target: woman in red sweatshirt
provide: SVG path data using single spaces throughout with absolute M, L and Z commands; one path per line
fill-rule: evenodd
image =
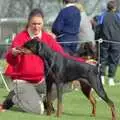
M 44 31 L 44 17 L 42 11 L 39 9 L 33 9 L 30 13 L 28 17 L 28 22 L 26 27 L 25 30 L 24 30 L 17 34 L 13 41 L 12 42 L 11 48 L 8 51 L 6 55 L 6 59 L 8 63 L 8 67 L 5 72 L 5 75 L 9 77 L 13 80 L 13 87 L 8 96 L 1 106 L 0 107 L 0 111 L 5 111 L 3 110 L 8 109 L 14 105 L 12 104 L 17 104 L 23 110 L 27 112 L 35 113 L 39 114 L 43 114 L 44 110 L 43 102 L 42 102 L 41 98 L 38 93 L 41 90 L 37 89 L 40 88 L 39 86 L 45 87 L 44 65 L 44 61 L 37 56 L 32 54 L 29 55 L 25 54 L 21 54 L 21 50 L 17 49 L 23 46 L 25 42 L 26 42 L 34 37 L 37 37 L 49 46 L 54 50 L 58 52 L 63 52 L 63 50 L 61 47 L 51 35 Z
M 43 114 L 44 112 L 44 108 L 43 101 L 40 95 L 46 94 L 45 93 L 45 84 L 44 67 L 44 63 L 43 59 L 33 54 L 21 54 L 21 50 L 19 48 L 23 46 L 25 42 L 35 37 L 37 37 L 50 47 L 55 51 L 59 52 L 65 55 L 62 48 L 50 34 L 44 31 L 44 17 L 42 11 L 39 9 L 33 9 L 30 13 L 28 17 L 28 22 L 26 27 L 25 30 L 24 30 L 17 34 L 13 41 L 12 42 L 11 48 L 8 51 L 6 55 L 6 59 L 8 63 L 8 67 L 5 72 L 5 75 L 11 78 L 12 81 L 13 79 L 13 87 L 6 99 L 0 107 L 0 112 L 5 111 L 5 109 L 9 109 L 10 108 L 15 104 L 19 106 L 23 111 L 39 114 Z M 68 87 L 63 87 L 65 88 L 69 87 L 67 86 Z M 81 58 L 80 61 L 82 61 Z

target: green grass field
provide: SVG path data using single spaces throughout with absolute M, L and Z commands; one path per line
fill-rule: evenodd
M 28 113 L 21 112 L 17 109 L 14 106 L 12 109 L 2 113 L 0 113 L 0 120 L 35 120 L 111 120 L 111 113 L 109 108 L 106 103 L 97 96 L 95 92 L 94 95 L 95 95 L 97 102 L 97 112 L 96 117 L 91 117 L 91 106 L 89 102 L 84 96 L 81 91 L 73 91 L 73 92 L 65 94 L 63 98 L 64 108 L 64 112 L 62 116 L 63 117 L 57 118 L 56 119 L 55 114 L 49 117 L 44 114 L 45 115 L 36 115 Z M 105 89 L 109 97 L 114 101 L 116 109 L 117 115 L 117 120 L 120 120 L 120 85 L 115 85 L 117 86 L 110 87 L 107 85 L 105 85 Z M 0 85 L 0 103 L 2 103 L 2 102 L 5 98 L 8 93 L 6 89 L 2 86 L 4 85 Z M 120 80 L 120 69 L 119 67 L 117 71 L 116 78 L 118 80 Z
M 63 104 L 64 102 L 64 112 L 61 118 L 56 118 L 55 115 L 54 113 L 51 117 L 49 117 L 45 115 L 36 115 L 28 113 L 21 112 L 17 110 L 14 106 L 11 110 L 9 110 L 3 113 L 0 113 L 0 119 L 3 120 L 34 120 L 44 120 L 42 119 L 49 120 L 58 120 L 56 119 L 64 120 L 98 120 L 111 120 L 111 113 L 106 103 L 99 99 L 97 95 L 95 94 L 97 101 L 97 112 L 96 117 L 90 117 L 91 109 L 91 107 L 88 100 L 84 97 L 82 93 L 78 91 L 74 91 L 70 93 L 64 95 Z M 114 102 L 116 107 L 117 115 L 117 120 L 120 120 L 120 96 L 119 89 L 120 91 L 120 86 L 110 87 L 106 86 L 105 88 L 109 96 Z M 6 97 L 7 93 L 6 89 L 0 88 L 0 101 L 2 102 L 5 97 Z

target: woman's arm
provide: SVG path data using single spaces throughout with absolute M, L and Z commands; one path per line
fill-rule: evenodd
M 6 54 L 6 60 L 9 64 L 14 65 L 16 65 L 20 60 L 20 56 L 19 55 L 23 52 L 19 49 L 21 46 L 23 42 L 24 44 L 24 39 L 21 38 L 21 35 L 18 34 L 14 39 L 10 48 L 10 50 L 9 48 Z M 21 43 L 21 41 L 22 41 L 22 42 Z

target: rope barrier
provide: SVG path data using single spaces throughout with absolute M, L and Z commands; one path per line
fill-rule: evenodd
M 92 42 L 94 41 L 66 41 L 64 42 L 59 42 L 57 43 L 63 44 L 76 43 L 83 43 L 88 42 Z M 105 40 L 101 39 L 97 39 L 99 40 L 95 40 L 94 42 L 98 41 L 101 43 L 103 42 L 112 43 L 120 44 L 120 42 L 114 41 Z M 10 46 L 12 44 L 0 43 L 0 45 Z
M 76 43 L 80 43 L 91 42 L 93 41 L 66 41 L 68 42 L 64 41 L 66 42 L 57 42 L 61 44 Z M 114 41 L 112 41 L 100 39 L 98 40 L 94 40 L 99 42 L 102 43 L 102 42 L 113 43 L 120 44 L 120 42 Z
M 59 42 L 57 43 L 63 44 L 76 43 L 82 43 L 89 42 L 93 42 L 91 41 L 68 41 L 66 42 Z
M 99 40 L 95 40 L 101 43 L 104 42 L 109 43 L 120 44 L 120 42 L 114 41 L 112 41 L 100 39 Z
M 98 71 L 100 71 L 100 65 L 101 67 L 100 60 L 100 44 L 104 42 L 108 43 L 119 44 L 120 44 L 120 42 L 114 41 L 105 40 L 101 39 L 96 40 L 95 39 L 95 43 L 97 41 L 98 43 L 98 57 L 97 61 L 98 65 Z M 91 42 L 93 41 L 70 41 L 66 42 L 58 42 L 58 43 L 63 44 L 74 43 L 72 44 L 76 43 L 80 43 Z

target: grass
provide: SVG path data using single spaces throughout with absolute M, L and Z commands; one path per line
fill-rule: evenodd
M 111 118 L 111 114 L 109 109 L 106 103 L 99 99 L 97 95 L 95 94 L 97 101 L 97 114 L 95 118 L 94 117 L 90 117 L 91 109 L 91 107 L 88 101 L 83 95 L 81 92 L 77 91 L 74 91 L 70 93 L 64 95 L 64 101 L 63 99 L 64 105 L 64 112 L 61 118 L 56 118 L 54 113 L 51 117 L 49 117 L 45 115 L 36 115 L 28 113 L 21 112 L 17 110 L 14 106 L 11 110 L 9 110 L 3 113 L 0 113 L 0 116 L 1 120 L 34 120 L 44 120 L 42 119 L 49 120 L 59 120 L 57 119 L 64 120 L 98 120 L 110 120 Z M 107 85 L 105 88 L 110 98 L 114 101 L 116 108 L 118 120 L 120 119 L 120 94 L 119 92 L 120 86 L 108 87 Z M 3 98 L 4 100 L 7 94 L 7 92 L 4 88 L 0 88 L 0 101 L 3 101 Z
M 90 120 L 111 120 L 111 113 L 109 108 L 106 103 L 97 96 L 95 92 L 94 93 L 95 96 L 97 101 L 97 112 L 96 117 L 92 117 L 90 116 L 91 112 L 91 106 L 89 102 L 86 98 L 82 93 L 81 91 L 73 91 L 73 92 L 65 94 L 63 98 L 64 108 L 64 112 L 62 116 L 62 117 L 59 118 L 55 117 L 55 114 L 49 117 L 44 114 L 45 115 L 37 115 L 29 113 L 20 112 L 18 108 L 17 110 L 16 107 L 14 107 L 6 112 L 0 113 L 0 119 L 3 120 L 34 120 L 55 120 Z M 114 101 L 117 113 L 117 120 L 120 120 L 120 94 L 119 89 L 120 91 L 120 85 L 115 85 L 117 86 L 110 87 L 107 85 L 105 85 L 105 89 L 109 97 Z M 3 99 L 4 100 L 8 93 L 6 89 L 5 89 L 2 84 L 0 87 L 0 102 L 2 103 Z M 119 66 L 117 71 L 116 78 L 118 80 L 120 80 L 120 68 Z M 55 102 L 54 104 L 56 104 Z

